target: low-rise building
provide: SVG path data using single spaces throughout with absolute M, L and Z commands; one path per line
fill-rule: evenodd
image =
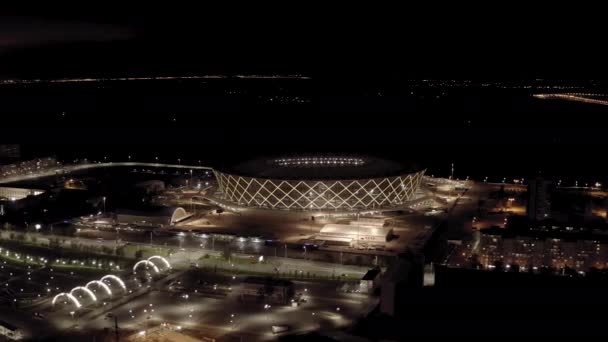
M 328 244 L 358 245 L 360 244 L 379 245 L 384 245 L 389 239 L 392 234 L 392 228 L 380 226 L 359 225 L 347 224 L 327 224 L 320 230 L 315 239 L 324 241 Z
M 367 271 L 360 281 L 360 288 L 361 292 L 368 293 L 372 293 L 380 286 L 381 269 L 375 268 Z
M 242 300 L 259 300 L 267 303 L 288 304 L 295 294 L 295 288 L 293 282 L 287 280 L 277 279 L 269 277 L 256 277 L 252 276 L 245 279 L 242 284 L 242 290 L 238 297 Z

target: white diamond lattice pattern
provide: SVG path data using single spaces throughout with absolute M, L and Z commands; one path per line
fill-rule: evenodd
M 242 206 L 269 208 L 302 210 L 307 209 L 367 209 L 399 205 L 410 199 L 419 187 L 425 171 L 392 177 L 355 180 L 328 180 L 316 181 L 274 180 L 240 176 L 214 171 L 223 199 Z

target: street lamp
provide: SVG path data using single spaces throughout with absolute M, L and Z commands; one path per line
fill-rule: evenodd
M 103 203 L 103 212 L 105 215 L 106 211 L 106 197 L 104 196 L 102 197 Z

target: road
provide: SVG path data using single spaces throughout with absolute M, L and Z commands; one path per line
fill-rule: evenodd
M 20 175 L 0 179 L 0 184 L 16 182 L 52 176 L 54 176 L 58 173 L 71 173 L 71 172 L 97 168 L 126 166 L 149 167 L 155 167 L 172 168 L 206 170 L 213 171 L 212 167 L 175 164 L 156 163 L 136 162 L 110 162 L 108 163 L 93 163 L 73 165 L 65 165 L 42 172 L 34 174 Z
M 304 274 L 308 273 L 320 276 L 327 277 L 344 274 L 352 278 L 359 278 L 363 276 L 369 267 L 346 265 L 317 261 L 269 256 L 264 256 L 266 263 L 258 263 L 260 254 L 232 253 L 233 256 L 240 259 L 251 259 L 252 263 L 242 264 L 236 264 L 236 267 L 242 270 L 248 269 L 254 272 L 267 273 L 271 274 L 275 272 L 275 268 L 278 268 L 280 272 L 298 271 Z M 229 262 L 218 260 L 222 253 L 221 251 L 198 247 L 187 247 L 177 248 L 173 247 L 177 250 L 168 258 L 174 268 L 179 269 L 189 268 L 192 263 L 199 263 L 203 265 L 216 264 L 220 267 L 227 267 Z M 64 241 L 61 246 L 69 249 L 72 241 L 88 246 L 105 246 L 112 249 L 116 246 L 116 240 L 103 240 L 74 237 L 60 236 L 51 236 L 30 232 L 28 234 L 37 236 L 37 244 L 44 245 L 48 245 L 51 238 L 57 237 Z M 146 249 L 153 248 L 157 248 L 164 251 L 167 247 L 164 245 L 134 242 L 129 242 L 130 245 L 139 246 Z M 3 239 L 9 239 L 10 232 L 0 231 L 0 237 Z M 212 259 L 203 259 L 205 255 L 217 257 Z M 128 254 L 127 257 L 134 257 Z M 126 245 L 123 241 L 122 246 Z
M 304 292 L 308 302 L 297 307 L 274 305 L 267 309 L 264 308 L 264 303 L 240 302 L 238 296 L 241 279 L 237 278 L 234 282 L 232 293 L 222 299 L 191 294 L 188 298 L 181 298 L 178 294 L 165 291 L 152 291 L 112 310 L 118 319 L 120 329 L 136 331 L 144 331 L 165 322 L 186 330 L 192 330 L 209 337 L 225 339 L 231 336 L 255 336 L 255 340 L 277 338 L 271 332 L 271 325 L 286 324 L 296 331 L 310 331 L 320 328 L 338 328 L 346 326 L 359 317 L 370 304 L 376 303 L 377 299 L 362 294 L 337 292 L 333 284 L 303 282 L 296 282 L 297 292 Z M 113 321 L 104 316 L 80 321 L 80 329 L 101 329 L 113 326 Z

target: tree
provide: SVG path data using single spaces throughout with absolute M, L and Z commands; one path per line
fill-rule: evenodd
M 123 257 L 125 255 L 125 251 L 124 247 L 121 247 L 116 249 L 116 255 L 119 256 Z
M 355 264 L 361 266 L 363 263 L 363 259 L 361 255 L 357 255 L 355 258 Z
M 266 278 L 263 286 L 258 289 L 258 294 L 260 298 L 270 297 L 274 294 L 275 288 L 273 284 L 273 280 L 271 277 L 267 277 L 269 278 Z
M 9 235 L 9 239 L 11 240 L 15 240 L 15 234 L 11 232 Z
M 36 242 L 37 244 L 37 237 L 35 236 L 31 236 L 30 239 L 31 242 L 35 244 Z
M 502 261 L 498 260 L 499 261 L 495 261 L 494 264 L 495 269 L 493 269 L 497 272 L 501 272 L 504 271 L 504 263 Z
M 137 259 L 141 259 L 143 255 L 143 250 L 140 249 L 136 251 L 135 254 L 135 258 Z
M 222 258 L 226 259 L 224 260 L 229 260 L 231 257 L 232 253 L 230 249 L 231 248 L 225 247 L 227 248 L 224 248 L 221 254 Z
M 59 248 L 60 246 L 60 240 L 57 238 L 53 238 L 49 239 L 49 247 L 52 248 Z

